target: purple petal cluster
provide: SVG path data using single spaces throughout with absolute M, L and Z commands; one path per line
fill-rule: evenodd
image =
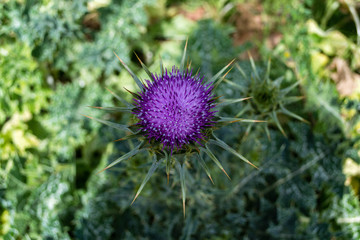
M 143 91 L 138 93 L 139 97 L 135 100 L 135 107 L 133 112 L 139 119 L 138 125 L 146 137 L 150 140 L 154 139 L 172 151 L 177 148 L 179 150 L 186 144 L 197 142 L 201 144 L 200 141 L 205 138 L 204 129 L 210 127 L 214 124 L 213 118 L 215 113 L 212 109 L 215 105 L 212 93 L 213 86 L 210 84 L 205 84 L 202 78 L 197 75 L 192 76 L 192 72 L 182 72 L 173 66 L 171 73 L 166 70 L 163 76 L 153 75 L 153 81 L 148 81 Z

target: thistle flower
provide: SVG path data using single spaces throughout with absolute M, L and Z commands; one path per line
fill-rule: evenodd
M 219 107 L 248 99 L 249 98 L 239 99 L 235 101 L 224 99 L 221 103 L 217 104 L 218 99 L 215 95 L 213 90 L 223 81 L 228 72 L 224 73 L 234 60 L 227 65 L 211 78 L 206 80 L 199 73 L 194 74 L 188 65 L 185 69 L 185 65 L 187 42 L 186 44 L 179 69 L 174 66 L 171 70 L 164 69 L 161 59 L 160 64 L 161 75 L 152 74 L 138 57 L 139 62 L 147 74 L 149 79 L 142 82 L 120 58 L 115 54 L 123 66 L 133 78 L 140 90 L 136 93 L 128 91 L 133 95 L 133 103 L 128 102 L 109 90 L 112 95 L 123 103 L 127 107 L 93 107 L 99 109 L 112 111 L 129 112 L 136 116 L 137 122 L 131 125 L 124 125 L 86 116 L 114 128 L 130 132 L 130 134 L 120 140 L 135 138 L 139 139 L 140 143 L 134 149 L 120 157 L 107 166 L 103 171 L 143 151 L 148 151 L 153 158 L 153 163 L 138 190 L 132 202 L 134 202 L 151 176 L 163 161 L 166 166 L 166 171 L 168 182 L 170 169 L 175 166 L 179 172 L 182 191 L 183 207 L 185 217 L 185 201 L 186 197 L 185 186 L 185 174 L 184 165 L 193 155 L 198 157 L 192 160 L 198 160 L 213 184 L 210 172 L 203 158 L 204 153 L 230 178 L 220 162 L 212 152 L 209 145 L 217 145 L 255 167 L 249 160 L 215 136 L 212 131 L 229 123 L 238 122 L 261 122 L 257 120 L 235 118 L 224 118 L 216 115 Z
M 140 93 L 138 98 L 134 98 L 135 107 L 132 113 L 138 117 L 139 121 L 140 131 L 151 141 L 162 143 L 163 146 L 168 148 L 172 153 L 174 149 L 182 149 L 184 145 L 196 142 L 201 145 L 200 141 L 206 139 L 205 129 L 213 126 L 215 122 L 213 121 L 215 112 L 213 109 L 215 107 L 214 96 L 212 93 L 213 86 L 210 84 L 204 84 L 204 79 L 196 75 L 192 76 L 192 72 L 181 72 L 174 66 L 171 72 L 166 71 L 162 76 L 152 75 L 153 82 L 147 80 L 147 84 L 144 86 L 145 90 Z
M 308 121 L 285 108 L 285 105 L 301 100 L 303 96 L 287 96 L 294 88 L 298 86 L 299 82 L 297 82 L 290 86 L 285 88 L 280 87 L 284 77 L 280 77 L 274 80 L 270 79 L 270 71 L 271 63 L 270 58 L 267 64 L 267 68 L 265 74 L 261 77 L 251 56 L 249 55 L 252 72 L 251 77 L 247 76 L 242 68 L 237 63 L 236 67 L 243 77 L 245 79 L 249 80 L 250 82 L 249 86 L 245 87 L 237 84 L 232 81 L 224 80 L 228 83 L 239 90 L 242 94 L 251 98 L 251 99 L 241 111 L 239 114 L 243 114 L 247 112 L 254 118 L 267 119 L 272 120 L 268 122 L 273 122 L 286 138 L 286 134 L 278 118 L 278 114 L 283 114 L 304 122 L 308 123 Z M 263 125 L 262 125 L 270 141 L 270 135 L 268 123 Z M 245 133 L 246 137 L 249 133 L 253 124 L 250 124 Z

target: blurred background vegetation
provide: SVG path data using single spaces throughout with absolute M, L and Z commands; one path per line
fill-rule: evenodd
M 360 90 L 360 2 L 355 0 L 276 0 L 270 1 L 212 0 L 208 1 L 144 0 L 0 0 L 0 239 L 302 239 L 360 239 Z M 261 168 L 257 170 L 219 149 L 214 150 L 231 177 L 231 182 L 215 166 L 208 164 L 216 185 L 210 182 L 195 160 L 189 163 L 186 170 L 187 200 L 187 217 L 183 218 L 179 179 L 175 171 L 170 173 L 170 184 L 166 184 L 165 165 L 153 176 L 134 205 L 130 206 L 131 201 L 152 162 L 144 153 L 99 174 L 95 174 L 109 162 L 133 148 L 135 142 L 112 142 L 124 134 L 85 118 L 81 114 L 126 123 L 131 119 L 129 115 L 111 112 L 105 113 L 86 107 L 120 105 L 105 88 L 110 89 L 127 99 L 132 100 L 123 88 L 135 89 L 134 83 L 113 54 L 113 50 L 145 79 L 134 52 L 156 73 L 160 55 L 168 68 L 179 63 L 185 38 L 189 38 L 189 52 L 193 67 L 208 78 L 236 57 L 238 67 L 233 69 L 215 93 L 226 98 L 253 97 L 253 100 L 224 107 L 222 111 L 226 115 L 269 120 L 266 125 L 237 123 L 217 131 L 218 136 Z M 266 72 L 268 59 L 271 59 L 269 85 L 254 84 L 251 79 L 258 74 L 262 77 Z M 281 90 L 287 91 L 289 98 L 271 96 Z M 257 73 L 252 70 L 248 51 L 255 60 Z M 283 104 L 300 119 L 290 115 L 281 108 Z M 263 104 L 270 104 L 276 115 L 272 115 Z M 270 90 L 259 93 L 259 89 Z

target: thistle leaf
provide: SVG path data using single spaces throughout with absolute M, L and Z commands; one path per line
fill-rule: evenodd
M 142 142 L 132 150 L 129 152 L 123 155 L 114 161 L 106 167 L 97 173 L 98 174 L 102 172 L 107 169 L 108 169 L 124 160 L 128 159 L 133 156 L 139 153 L 140 152 L 147 150 L 145 149 L 139 149 L 143 144 L 143 142 Z
M 165 151 L 164 150 L 165 158 L 166 170 L 167 178 L 167 182 L 169 185 L 169 177 L 171 165 L 171 155 L 170 155 Z
M 248 78 L 247 77 L 244 71 L 237 62 L 235 65 L 238 70 L 239 70 L 241 74 L 244 78 Z
M 186 192 L 185 179 L 185 175 L 184 164 L 180 165 L 180 163 L 178 162 L 176 162 L 176 166 L 179 172 L 180 176 L 180 180 L 182 192 L 182 196 L 183 210 L 184 218 L 185 216 L 185 208 Z
M 184 70 L 185 62 L 186 58 L 186 54 L 187 50 L 188 39 L 187 38 L 185 45 L 183 53 L 181 62 L 179 70 L 181 71 L 179 72 L 183 72 Z
M 214 183 L 210 173 L 209 168 L 207 166 L 200 153 L 198 155 L 199 161 L 201 165 L 205 171 L 212 183 L 213 185 Z
M 288 96 L 290 97 L 285 97 L 282 99 L 282 103 L 285 105 L 295 102 L 299 101 L 305 98 L 303 97 L 305 96 Z
M 221 101 L 218 105 L 217 103 L 217 107 L 221 106 L 221 107 L 235 103 L 247 100 L 253 98 L 251 97 L 246 97 L 246 98 L 230 99 L 223 99 L 222 102 Z
M 135 52 L 134 53 L 141 65 L 144 70 L 153 82 L 154 81 L 155 81 L 154 77 L 153 76 L 147 67 L 141 60 Z
M 268 125 L 266 125 L 265 124 L 264 129 L 269 141 L 271 141 L 271 138 L 269 130 Z
M 292 112 L 291 112 L 285 108 L 281 105 L 280 104 L 281 112 L 289 116 L 299 120 L 306 123 L 310 123 L 308 121 L 303 118 Z
M 290 86 L 281 90 L 280 89 L 280 93 L 284 96 L 288 94 L 291 90 L 298 86 L 300 82 L 298 80 L 297 82 Z
M 132 205 L 139 195 L 143 189 L 145 185 L 149 180 L 158 167 L 161 161 L 156 159 L 156 155 L 155 153 L 152 165 L 149 170 L 147 174 L 141 184 L 131 204 Z
M 224 173 L 227 177 L 231 180 L 231 179 L 227 173 L 224 169 L 222 165 L 216 157 L 211 151 L 206 144 L 206 148 L 200 147 L 200 155 L 201 153 L 201 152 L 205 152 L 214 162 Z
M 269 57 L 267 65 L 267 68 L 265 78 L 268 83 L 270 79 L 271 78 L 269 78 L 271 66 L 271 58 Z
M 214 84 L 214 89 L 216 89 L 219 85 L 225 78 L 230 71 L 231 71 L 233 67 L 231 67 L 222 77 L 216 80 L 215 79 L 213 86 Z
M 124 137 L 120 138 L 116 140 L 113 141 L 115 142 L 122 141 L 131 139 L 141 136 L 141 130 L 138 130 L 138 131 L 132 134 L 130 134 Z
M 139 78 L 135 75 L 132 71 L 118 56 L 115 52 L 114 53 L 119 60 L 123 66 L 128 72 L 132 77 L 142 92 L 143 88 L 143 85 Z
M 246 88 L 244 88 L 244 87 L 229 80 L 225 79 L 224 78 L 224 82 L 225 82 L 235 88 L 239 90 L 244 93 Z
M 87 107 L 98 109 L 107 111 L 122 112 L 131 112 L 132 108 L 126 107 L 101 107 L 93 106 L 89 106 Z
M 271 115 L 275 123 L 281 132 L 286 138 L 287 136 L 280 123 L 277 117 L 277 115 L 275 111 L 272 111 Z
M 124 104 L 130 108 L 134 107 L 133 106 L 133 105 L 129 103 L 124 99 L 113 92 L 107 88 L 105 89 L 110 92 L 114 97 Z
M 232 61 L 223 68 L 210 79 L 205 82 L 207 83 L 211 83 L 211 82 L 215 83 L 215 82 L 224 72 L 235 60 L 234 58 Z
M 213 135 L 216 140 L 211 139 L 210 138 L 209 143 L 217 145 L 221 147 L 227 151 L 233 154 L 239 158 L 240 159 L 244 161 L 254 167 L 258 169 L 258 167 L 253 164 L 247 159 L 242 155 L 237 152 L 232 148 L 226 144 L 226 143 L 219 139 L 214 135 Z
M 254 73 L 256 78 L 259 80 L 260 80 L 260 78 L 256 68 L 256 66 L 252 57 L 250 53 L 248 52 L 249 57 L 252 69 Z
M 94 120 L 109 126 L 113 128 L 115 128 L 121 130 L 125 130 L 130 132 L 132 133 L 134 132 L 130 130 L 127 125 L 119 124 L 104 120 L 100 119 L 85 115 L 81 114 L 81 115 L 93 120 Z
M 250 119 L 236 118 L 224 117 L 220 117 L 220 120 L 217 122 L 227 122 L 231 123 L 240 122 L 248 122 L 252 123 L 257 122 L 268 122 L 266 121 L 260 120 Z

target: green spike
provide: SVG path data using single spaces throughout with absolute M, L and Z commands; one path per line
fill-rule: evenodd
M 239 158 L 240 159 L 244 161 L 257 169 L 259 168 L 256 166 L 247 159 L 242 155 L 237 152 L 232 148 L 226 144 L 226 143 L 219 139 L 214 135 L 213 135 L 216 140 L 211 139 L 210 138 L 209 143 L 217 145 L 221 147 L 225 150 L 233 154 Z
M 81 114 L 83 116 L 88 118 L 99 122 L 109 126 L 113 128 L 115 128 L 121 130 L 125 130 L 130 132 L 132 133 L 134 132 L 130 130 L 127 125 L 119 124 L 104 120 L 100 119 L 85 115 Z
M 142 142 L 132 150 L 129 152 L 123 155 L 114 161 L 106 167 L 97 173 L 98 174 L 108 169 L 124 160 L 128 159 L 133 156 L 139 153 L 140 152 L 147 150 L 145 149 L 139 149 L 143 144 L 143 142 Z
M 114 142 L 127 140 L 135 138 L 140 136 L 141 130 L 139 130 L 133 134 L 130 134 L 122 138 L 115 140 L 114 141 Z
M 250 53 L 248 52 L 249 57 L 252 69 L 254 73 L 256 78 L 259 80 L 260 80 L 260 78 L 256 68 L 256 66 L 252 57 Z
M 244 101 L 253 98 L 251 97 L 246 97 L 246 98 L 230 99 L 223 99 L 218 105 L 217 103 L 217 107 L 221 106 L 221 107 L 235 103 Z
M 245 79 L 247 78 L 246 74 L 245 73 L 241 67 L 237 62 L 235 65 L 236 67 L 240 72 Z
M 271 66 L 271 59 L 269 56 L 268 60 L 266 73 L 265 78 L 268 83 L 269 83 L 270 78 L 269 78 Z
M 240 140 L 243 142 L 246 140 L 249 135 L 250 132 L 253 125 L 253 123 L 250 123 L 247 128 L 242 139 Z
M 240 122 L 248 122 L 252 123 L 259 122 L 266 122 L 268 121 L 258 120 L 250 119 L 236 118 L 224 117 L 220 117 L 220 120 L 217 122 L 227 122 L 231 123 Z
M 264 129 L 269 141 L 271 141 L 271 138 L 269 130 L 268 125 L 266 125 L 265 124 Z
M 209 170 L 205 162 L 200 153 L 196 154 L 198 155 L 199 161 L 202 167 L 205 171 L 210 180 L 211 180 L 212 184 L 214 184 L 214 183 Z
M 165 158 L 166 170 L 167 178 L 167 182 L 169 185 L 169 177 L 171 165 L 171 156 L 165 151 L 164 150 Z
M 223 75 L 224 76 L 220 78 L 216 80 L 215 79 L 213 86 L 214 84 L 214 89 L 216 89 L 219 85 L 225 78 L 230 71 L 231 71 L 233 67 L 232 67 Z
M 280 89 L 280 93 L 284 96 L 289 93 L 292 89 L 298 86 L 300 82 L 297 82 L 292 85 L 288 87 L 281 90 Z
M 140 80 L 131 70 L 119 57 L 115 52 L 114 53 L 119 60 L 123 66 L 128 72 L 132 77 L 140 89 L 142 91 L 144 87 L 143 86 L 142 82 Z
M 290 97 L 285 97 L 282 99 L 282 103 L 284 103 L 284 105 L 285 105 L 295 102 L 299 101 L 304 99 L 304 96 L 288 96 Z
M 275 111 L 272 111 L 271 115 L 273 119 L 275 122 L 275 123 L 281 132 L 286 138 L 287 136 L 280 123 L 277 117 L 277 115 Z
M 278 78 L 273 81 L 273 84 L 278 87 L 280 87 L 281 84 L 284 79 L 284 77 L 282 76 Z
M 180 164 L 177 160 L 176 165 L 176 166 L 178 170 L 180 175 L 180 179 L 182 194 L 183 211 L 184 216 L 185 218 L 185 207 L 186 193 L 185 176 L 184 164 L 180 165 Z
M 240 90 L 240 91 L 244 93 L 245 92 L 245 88 L 242 86 L 226 79 L 224 79 L 224 82 L 230 85 L 235 88 Z
M 89 106 L 87 107 L 103 110 L 108 111 L 123 112 L 132 112 L 130 111 L 134 108 L 122 107 L 101 107 L 93 106 Z
M 306 123 L 310 123 L 308 121 L 303 118 L 292 112 L 291 112 L 285 108 L 281 105 L 280 104 L 281 112 L 289 116 L 299 120 Z
M 210 79 L 205 82 L 207 83 L 211 83 L 211 82 L 215 83 L 215 82 L 224 72 L 235 60 L 234 58 L 231 62 L 224 67 Z
M 131 204 L 132 205 L 139 195 L 143 189 L 145 185 L 149 180 L 158 167 L 160 163 L 161 162 L 156 159 L 156 155 L 155 153 L 152 165 L 149 170 L 147 174 L 141 184 Z
M 110 92 L 114 97 L 124 104 L 129 107 L 133 107 L 133 105 L 129 103 L 124 99 L 113 92 L 107 88 L 105 89 Z
M 135 52 L 134 53 L 141 65 L 144 70 L 153 82 L 154 81 L 155 81 L 152 74 L 151 73 L 147 67 L 141 60 Z
M 200 147 L 201 152 L 205 152 L 214 162 L 224 173 L 227 177 L 231 180 L 231 179 L 227 173 L 224 169 L 222 165 L 216 157 L 211 151 L 206 144 L 206 148 Z
M 236 117 L 238 117 L 242 115 L 249 110 L 253 110 L 252 109 L 250 104 L 246 104 L 246 106 L 241 109 L 235 116 Z
M 181 71 L 179 72 L 183 72 L 184 70 L 185 62 L 186 58 L 186 54 L 187 50 L 188 39 L 187 38 L 185 45 L 183 53 L 181 62 L 179 70 Z

